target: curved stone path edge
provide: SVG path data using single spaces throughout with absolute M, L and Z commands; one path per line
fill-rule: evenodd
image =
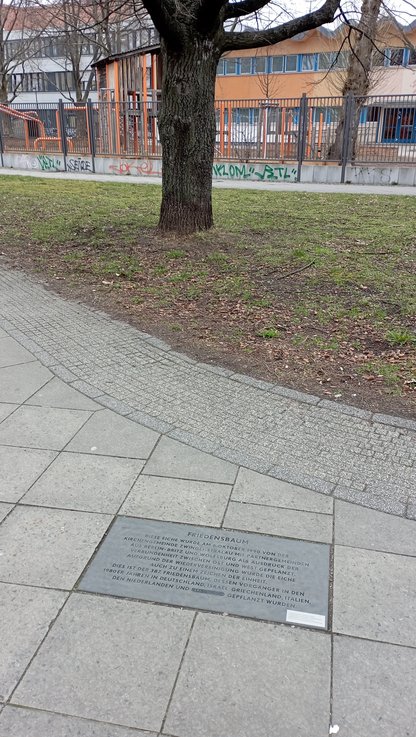
M 28 275 L 0 267 L 0 327 L 26 348 L 55 375 L 96 402 L 138 423 L 204 452 L 303 488 L 396 515 L 416 519 L 416 421 L 369 412 L 235 373 L 227 369 L 198 362 L 171 349 L 168 344 L 98 310 L 63 298 L 49 291 L 38 281 Z

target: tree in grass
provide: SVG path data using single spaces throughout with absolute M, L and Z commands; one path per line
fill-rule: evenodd
M 222 54 L 228 51 L 266 47 L 333 21 L 338 10 L 340 0 L 325 0 L 317 10 L 279 23 L 279 12 L 269 0 L 141 0 L 160 35 L 163 72 L 161 113 L 158 121 L 163 152 L 163 174 L 162 201 L 159 228 L 166 231 L 187 232 L 209 229 L 213 224 L 211 192 L 212 188 L 212 169 L 216 132 L 214 98 L 217 65 Z M 269 26 L 264 30 L 257 28 L 237 30 L 241 26 L 236 21 L 249 18 L 263 10 L 268 12 Z M 276 23 L 269 21 L 274 16 Z
M 382 0 L 362 0 L 360 14 L 358 20 L 349 22 L 348 41 L 350 48 L 347 67 L 340 89 L 342 96 L 353 95 L 355 108 L 350 127 L 350 156 L 354 161 L 358 135 L 360 114 L 370 89 L 374 72 L 373 61 L 376 54 L 380 56 L 378 36 L 380 14 L 383 4 Z M 344 108 L 336 131 L 335 138 L 328 152 L 328 158 L 340 161 L 346 122 Z

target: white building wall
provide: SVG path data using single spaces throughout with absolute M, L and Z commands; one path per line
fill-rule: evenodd
M 14 69 L 13 74 L 25 74 L 71 72 L 71 65 L 68 58 L 40 55 L 36 57 L 31 57 Z M 18 89 L 14 102 L 33 105 L 45 103 L 57 103 L 59 99 L 70 102 L 70 97 L 63 85 L 60 89 L 45 91 L 36 88 L 36 80 L 32 78 L 33 83 L 32 90 Z M 126 29 L 123 44 L 134 45 L 134 37 L 140 43 L 146 43 L 150 34 L 155 35 L 154 28 L 150 25 L 136 30 L 132 28 Z M 90 76 L 92 55 L 86 55 L 81 58 L 81 68 L 84 72 L 83 78 L 86 85 Z M 8 41 L 22 40 L 22 32 L 14 30 L 10 33 Z M 95 102 L 98 98 L 97 93 L 93 88 L 89 95 L 89 99 Z M 53 35 L 57 36 L 57 33 L 44 33 L 45 38 L 50 40 Z

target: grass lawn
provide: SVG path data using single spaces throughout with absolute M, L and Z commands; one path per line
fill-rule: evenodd
M 416 197 L 311 194 L 298 192 L 214 190 L 216 230 L 184 238 L 162 236 L 155 231 L 161 194 L 159 186 L 66 181 L 18 177 L 0 177 L 0 248 L 6 264 L 37 273 L 60 293 L 91 303 L 169 341 L 175 347 L 203 359 L 330 398 L 388 412 L 411 415 L 416 414 Z

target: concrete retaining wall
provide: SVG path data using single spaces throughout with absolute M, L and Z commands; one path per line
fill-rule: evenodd
M 274 162 L 258 163 L 243 163 L 232 161 L 224 161 L 213 164 L 213 179 L 233 181 L 243 180 L 261 182 L 296 182 L 297 174 L 297 164 L 285 165 Z M 416 167 L 383 166 L 346 166 L 345 183 L 373 185 L 393 185 L 416 186 Z M 161 177 L 161 159 L 141 159 L 97 156 L 94 161 L 96 173 L 103 174 Z M 35 170 L 47 172 L 65 172 L 64 158 L 61 154 L 21 153 L 3 153 L 3 167 L 25 170 Z M 303 183 L 339 184 L 341 180 L 341 167 L 336 165 L 314 164 L 303 164 L 301 178 Z M 66 160 L 66 171 L 89 174 L 93 172 L 93 159 L 88 156 L 69 154 Z

